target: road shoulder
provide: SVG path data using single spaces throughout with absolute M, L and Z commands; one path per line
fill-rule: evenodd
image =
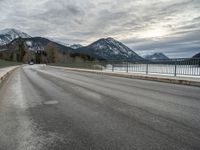
M 0 68 L 0 83 L 4 81 L 12 72 L 18 68 L 20 67 L 18 66 L 11 66 L 13 67 Z

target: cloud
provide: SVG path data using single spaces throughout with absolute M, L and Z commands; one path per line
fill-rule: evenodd
M 67 43 L 78 43 L 86 45 L 102 37 L 113 37 L 123 42 L 139 53 L 158 52 L 164 52 L 171 57 L 184 57 L 192 55 L 200 51 L 199 41 L 200 19 L 200 0 L 116 0 L 97 0 L 93 1 L 89 0 L 41 0 L 36 2 L 35 0 L 0 0 L 0 28 L 17 28 L 33 36 L 40 36 L 49 37 Z

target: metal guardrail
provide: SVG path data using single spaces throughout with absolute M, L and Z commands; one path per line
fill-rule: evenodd
M 196 76 L 200 76 L 200 59 L 188 59 L 180 58 L 182 59 L 177 59 L 157 60 L 145 60 L 131 61 L 121 60 L 97 61 L 76 62 L 70 62 L 59 64 L 53 64 L 55 65 L 68 67 L 89 69 L 110 71 L 121 72 L 131 72 L 135 73 L 154 74 L 163 74 L 175 76 L 179 75 Z
M 180 58 L 182 59 L 178 59 L 160 60 L 150 60 L 134 61 L 130 62 L 132 61 L 121 62 L 117 63 L 117 61 L 113 61 L 113 62 L 110 67 L 108 66 L 107 65 L 106 70 L 118 71 L 131 72 L 139 73 L 152 74 L 163 74 L 176 76 L 179 75 L 196 76 L 200 76 L 200 59 L 184 59 Z M 111 67 L 112 65 L 112 69 Z

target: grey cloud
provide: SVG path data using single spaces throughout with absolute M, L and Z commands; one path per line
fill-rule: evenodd
M 139 40 L 141 41 L 136 41 L 134 45 L 134 41 L 129 41 L 132 45 L 137 52 L 142 53 L 163 52 L 169 56 L 173 58 L 174 57 L 185 57 L 192 56 L 196 53 L 200 52 L 200 39 L 198 35 L 200 34 L 200 31 L 196 31 L 195 33 L 186 34 L 186 35 L 179 37 L 169 38 L 164 40 L 156 41 L 151 41 L 147 39 Z
M 36 2 L 35 0 L 0 0 L 0 27 L 2 28 L 11 28 L 9 27 L 17 28 L 34 36 L 41 36 L 54 38 L 67 43 L 75 43 L 88 44 L 99 38 L 106 37 L 112 37 L 122 41 L 130 47 L 140 53 L 144 52 L 163 51 L 172 56 L 177 56 L 181 54 L 185 56 L 190 55 L 196 52 L 200 51 L 199 49 L 200 11 L 200 0 L 141 0 L 97 0 L 93 1 L 89 0 L 41 0 Z M 170 30 L 169 34 L 158 38 L 146 38 L 140 37 L 137 33 L 142 33 L 147 30 L 153 27 L 157 28 L 162 27 Z

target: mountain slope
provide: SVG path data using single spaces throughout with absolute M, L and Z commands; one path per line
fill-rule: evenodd
M 0 30 L 0 45 L 4 45 L 9 43 L 15 39 L 20 38 L 18 37 L 24 38 L 28 38 L 32 37 L 27 34 L 18 30 L 14 29 L 3 29 L 5 30 Z
M 27 38 L 25 39 L 26 43 L 27 46 L 29 50 L 43 50 L 49 45 L 47 44 L 51 44 L 60 51 L 62 52 L 67 51 L 73 51 L 73 49 L 71 48 L 58 43 L 47 39 L 42 37 L 35 37 L 33 38 Z
M 59 44 L 48 39 L 40 37 L 35 37 L 31 38 L 24 38 L 20 39 L 23 40 L 25 44 L 26 48 L 32 51 L 42 51 L 50 44 L 52 45 L 61 52 L 69 52 L 73 51 L 73 49 L 69 47 Z M 8 44 L 1 46 L 0 45 L 0 49 L 5 50 L 14 50 L 18 49 L 19 38 L 14 40 Z
M 169 59 L 165 54 L 161 53 L 153 53 L 155 54 L 145 56 L 145 59 L 153 60 L 160 59 Z
M 103 39 L 105 38 L 103 38 L 93 43 L 88 46 L 79 48 L 76 50 L 75 51 L 79 53 L 84 53 L 89 55 L 94 58 L 98 59 L 113 60 L 140 60 L 144 59 L 142 58 L 129 48 L 120 42 L 115 40 L 116 39 L 110 38 Z
M 192 57 L 193 58 L 200 58 L 200 53 L 197 54 Z

